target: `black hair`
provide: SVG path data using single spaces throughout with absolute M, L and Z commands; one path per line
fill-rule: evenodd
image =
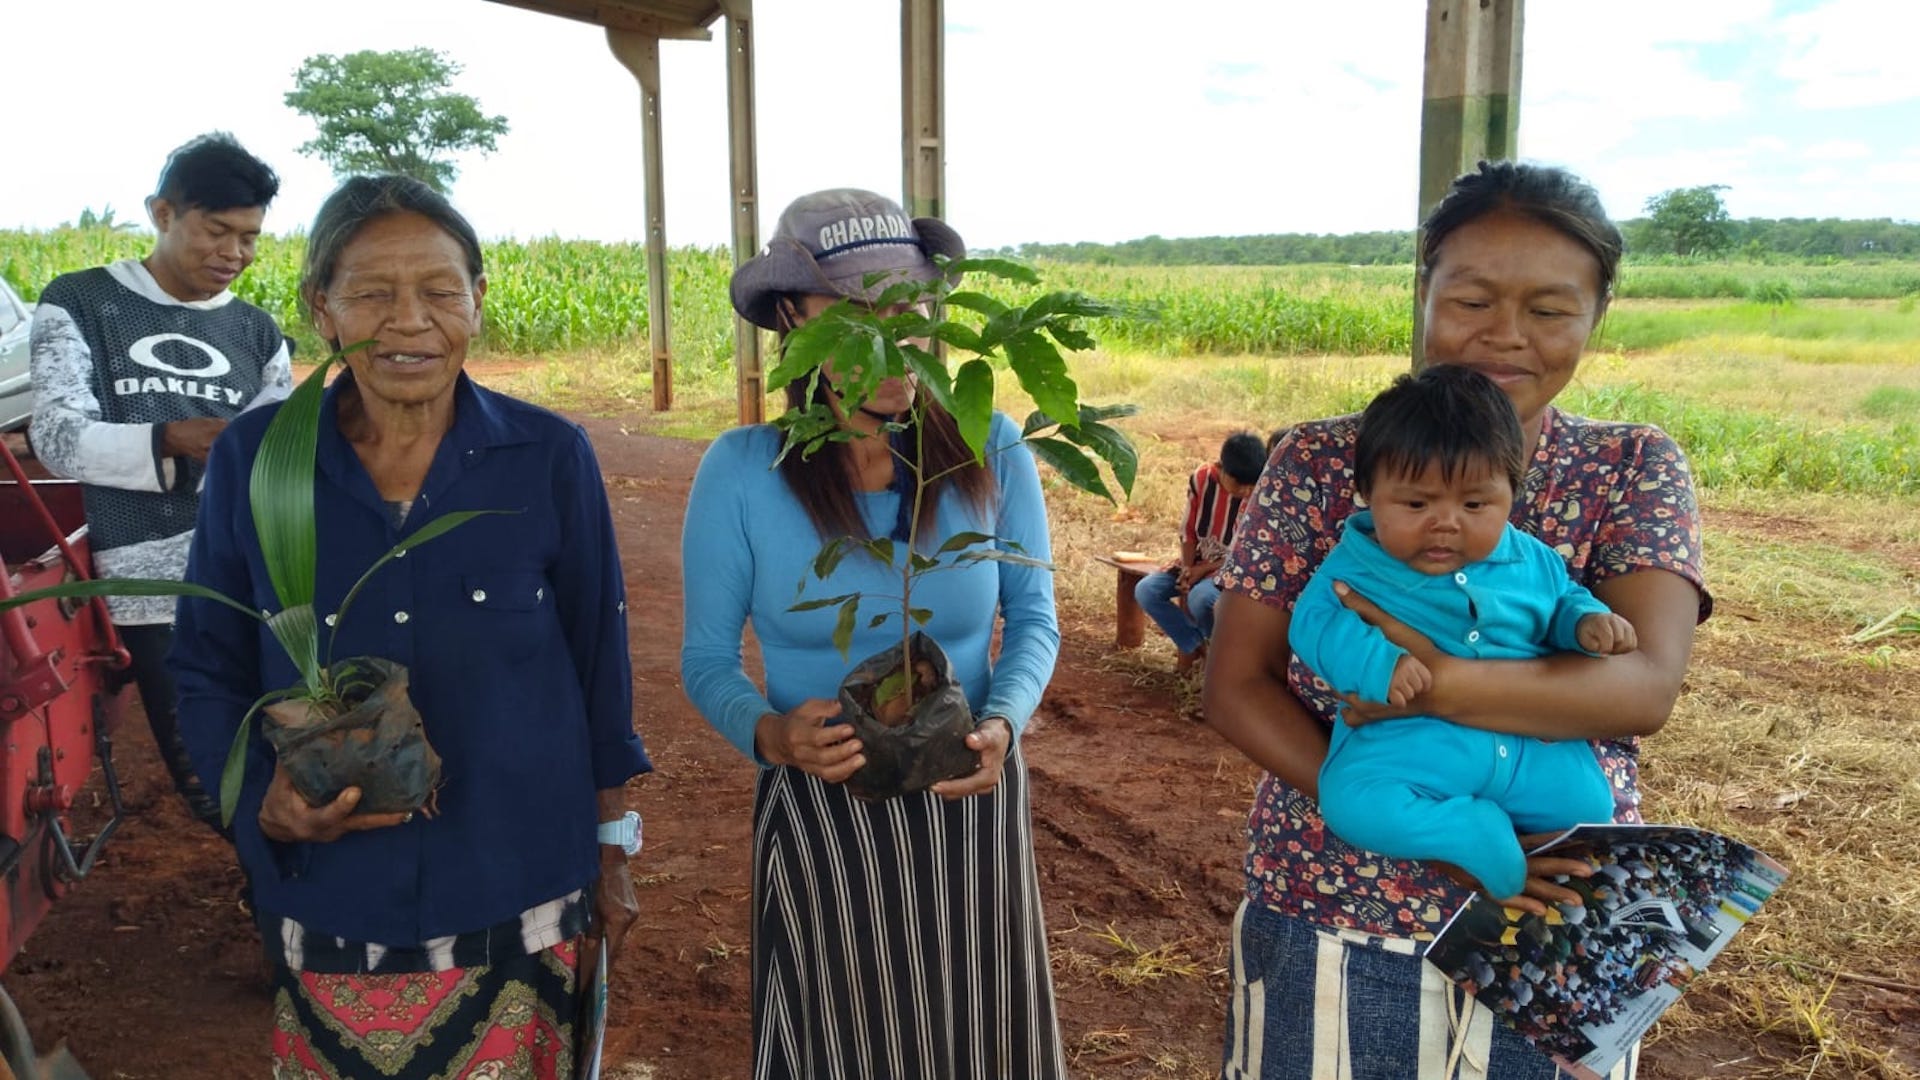
M 1219 454 L 1219 462 L 1223 471 L 1234 480 L 1243 484 L 1251 484 L 1257 482 L 1265 466 L 1267 458 L 1265 445 L 1257 434 L 1250 432 L 1241 432 L 1230 436 L 1223 442 Z
M 1516 495 L 1521 490 L 1526 464 L 1525 438 L 1511 400 L 1496 384 L 1475 369 L 1455 364 L 1435 364 L 1416 374 L 1404 374 L 1371 401 L 1361 415 L 1354 455 L 1354 487 L 1365 496 L 1379 475 L 1417 475 L 1437 460 L 1443 480 L 1449 482 L 1469 465 L 1484 464 L 1507 476 Z
M 233 136 L 223 131 L 199 136 L 172 151 L 161 173 L 154 195 L 182 212 L 195 208 L 214 213 L 237 208 L 267 207 L 278 193 L 280 179 L 267 164 L 244 149 Z
M 314 301 L 331 283 L 341 255 L 359 230 L 376 218 L 392 213 L 414 213 L 426 217 L 454 238 L 462 248 L 470 281 L 477 281 L 484 273 L 480 240 L 469 221 L 441 194 L 419 180 L 400 175 L 359 176 L 347 180 L 323 203 L 310 230 L 299 288 L 299 301 L 310 320 Z
M 1611 297 L 1624 247 L 1623 236 L 1607 215 L 1596 190 L 1584 180 L 1563 168 L 1515 162 L 1482 160 L 1476 170 L 1454 179 L 1446 194 L 1425 218 L 1418 259 L 1418 276 L 1423 283 L 1430 279 L 1445 240 L 1456 230 L 1489 215 L 1502 212 L 1516 213 L 1546 225 L 1587 247 L 1598 265 L 1598 313 L 1603 313 Z

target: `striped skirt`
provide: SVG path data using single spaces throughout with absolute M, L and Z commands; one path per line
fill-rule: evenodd
M 762 769 L 756 789 L 752 929 L 754 1076 L 760 1080 L 844 1080 L 1065 1077 L 1033 850 L 1026 767 L 1016 744 L 994 792 L 952 802 L 924 793 L 868 804 L 795 768 Z
M 1223 1080 L 1553 1080 L 1563 1075 L 1552 1060 L 1459 989 L 1419 956 L 1420 942 L 1321 927 L 1243 900 L 1231 928 L 1231 987 L 1222 1070 Z M 1633 1080 L 1638 1058 L 1637 1045 L 1604 1080 Z

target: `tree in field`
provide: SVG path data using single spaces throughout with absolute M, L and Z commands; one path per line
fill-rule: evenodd
M 448 90 L 460 66 L 434 50 L 418 48 L 384 52 L 365 50 L 341 56 L 322 54 L 307 58 L 295 74 L 295 89 L 284 95 L 285 104 L 316 122 L 320 134 L 298 149 L 327 163 L 338 178 L 373 173 L 398 173 L 413 177 L 444 193 L 457 173 L 450 156 L 463 150 L 495 151 L 497 138 L 509 130 L 505 116 L 485 116 L 475 98 Z
M 1733 242 L 1733 226 L 1718 192 L 1727 190 L 1727 185 L 1705 185 L 1669 190 L 1647 200 L 1645 206 L 1653 239 L 1663 247 L 1670 247 L 1675 255 L 1713 255 L 1727 250 Z

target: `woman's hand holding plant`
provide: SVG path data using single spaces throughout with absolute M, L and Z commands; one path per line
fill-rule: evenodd
M 954 800 L 987 793 L 995 788 L 1001 779 L 1006 754 L 1011 743 L 1011 729 L 1008 720 L 997 716 L 983 719 L 965 739 L 966 745 L 980 754 L 980 765 L 976 771 L 966 776 L 934 784 L 930 790 L 943 798 Z
M 313 807 L 295 790 L 287 771 L 277 766 L 263 800 L 257 819 L 262 832 L 269 839 L 283 843 L 332 842 L 349 833 L 398 825 L 412 819 L 413 813 L 353 814 L 363 795 L 358 787 L 348 787 L 325 806 Z
M 807 699 L 784 714 L 767 713 L 759 719 L 755 736 L 756 748 L 763 759 L 774 765 L 790 765 L 830 783 L 842 783 L 867 763 L 863 748 L 850 725 L 825 723 L 842 712 L 838 700 Z

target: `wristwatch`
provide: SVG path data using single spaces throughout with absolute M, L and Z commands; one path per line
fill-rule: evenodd
M 599 823 L 597 837 L 600 844 L 620 847 L 625 855 L 630 857 L 638 853 L 642 846 L 642 818 L 637 812 L 628 811 L 620 819 Z

